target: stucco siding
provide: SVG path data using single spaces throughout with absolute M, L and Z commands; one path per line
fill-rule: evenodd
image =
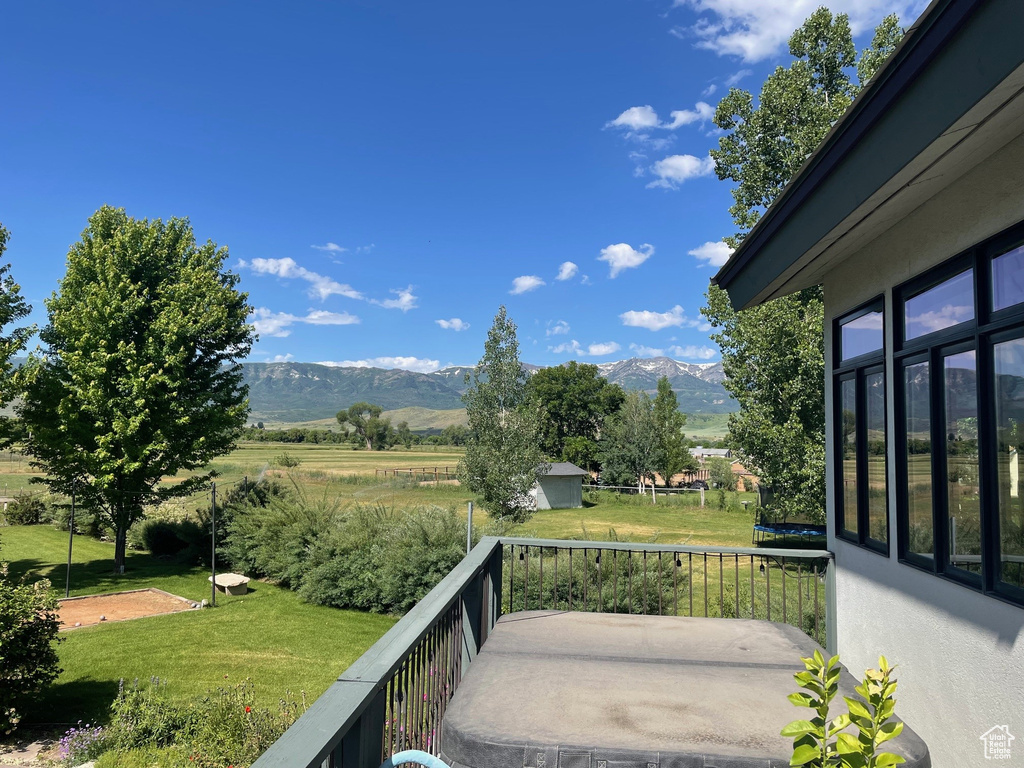
M 876 665 L 880 653 L 899 666 L 900 691 L 897 710 L 928 743 L 936 768 L 985 765 L 980 735 L 995 725 L 1006 725 L 1017 738 L 1012 764 L 1024 764 L 1024 609 L 898 562 L 896 544 L 896 466 L 891 435 L 895 435 L 892 288 L 1024 219 L 1024 137 L 1012 141 L 825 276 L 826 361 L 832 361 L 831 319 L 885 292 L 885 314 L 888 450 L 889 558 L 837 539 L 834 528 L 834 446 L 831 419 L 827 426 L 828 472 L 828 543 L 836 558 L 836 648 L 854 674 Z M 831 375 L 826 389 L 827 413 L 833 414 Z

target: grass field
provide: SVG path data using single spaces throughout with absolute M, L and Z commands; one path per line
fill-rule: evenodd
M 251 676 L 264 703 L 274 703 L 287 688 L 315 697 L 394 622 L 394 618 L 306 605 L 289 591 L 258 582 L 246 597 L 218 596 L 218 608 L 80 629 L 67 633 L 59 651 L 65 671 L 28 718 L 37 722 L 73 722 L 100 718 L 115 693 L 118 680 L 157 676 L 167 681 L 171 695 L 189 696 Z M 453 450 L 368 452 L 351 450 L 348 446 L 249 443 L 213 463 L 221 489 L 247 476 L 251 482 L 263 472 L 295 484 L 306 496 L 324 495 L 347 504 L 385 504 L 399 509 L 428 504 L 455 508 L 463 514 L 472 495 L 456 484 L 436 484 L 375 476 L 374 469 L 455 466 L 461 455 Z M 656 505 L 649 498 L 601 492 L 587 492 L 583 509 L 541 511 L 509 534 L 539 538 L 612 539 L 670 544 L 750 546 L 753 509 L 743 510 L 740 501 L 756 504 L 755 494 L 727 494 L 723 509 L 717 492 L 706 492 L 706 507 L 699 507 L 699 494 L 659 495 Z M 208 571 L 161 562 L 144 553 L 130 552 L 125 576 L 112 574 L 112 544 L 77 536 L 71 578 L 73 596 L 153 586 L 196 601 L 209 595 Z M 63 593 L 67 535 L 48 526 L 0 527 L 0 559 L 9 561 L 14 575 L 45 576 Z M 0 454 L 0 483 L 24 488 L 33 471 L 17 453 L 5 462 Z M 209 502 L 198 496 L 180 503 L 185 511 Z M 481 526 L 488 526 L 487 511 L 478 505 L 474 521 Z M 299 464 L 288 469 L 279 465 L 285 452 Z M 717 590 L 717 575 L 711 574 L 710 591 Z M 705 571 L 699 566 L 701 586 Z
M 304 604 L 292 591 L 257 582 L 247 596 L 217 595 L 218 608 L 81 628 L 63 634 L 59 652 L 64 673 L 27 714 L 26 722 L 72 724 L 80 720 L 102 720 L 122 678 L 128 681 L 156 676 L 167 682 L 169 695 L 186 698 L 251 677 L 261 702 L 274 708 L 284 691 L 305 691 L 310 701 L 320 695 L 338 675 L 394 624 L 395 618 Z M 208 570 L 163 563 L 143 553 L 130 553 L 125 576 L 112 576 L 113 545 L 76 536 L 72 580 L 72 596 L 152 586 L 197 601 L 209 596 Z M 0 558 L 10 563 L 12 575 L 47 576 L 63 592 L 68 535 L 46 526 L 0 528 Z

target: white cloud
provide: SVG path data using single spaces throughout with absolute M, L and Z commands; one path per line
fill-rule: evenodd
M 556 279 L 560 281 L 569 280 L 577 274 L 578 270 L 578 265 L 570 261 L 566 261 L 561 264 Z
M 441 328 L 446 329 L 453 330 L 457 332 L 468 329 L 470 325 L 459 318 L 452 318 L 447 320 L 443 319 L 439 319 L 435 321 Z
M 312 245 L 311 247 L 318 250 L 335 253 L 342 253 L 349 250 L 333 242 L 328 242 L 324 245 Z
M 411 356 L 383 356 L 379 357 L 359 360 L 327 361 L 320 361 L 316 364 L 334 367 L 377 368 L 409 370 L 414 372 L 429 373 L 433 372 L 441 368 L 439 360 L 423 359 Z
M 717 84 L 712 83 L 702 92 L 702 96 L 708 97 L 714 94 L 717 90 Z
M 577 340 L 572 340 L 553 347 L 549 347 L 549 351 L 558 354 L 566 354 L 583 355 L 587 354 Z
M 563 320 L 558 320 L 546 330 L 546 336 L 561 335 L 567 335 L 570 330 L 569 324 Z
M 621 348 L 619 344 L 615 342 L 606 342 L 604 343 L 595 343 L 589 345 L 587 351 L 590 356 L 604 356 L 619 351 Z
M 306 316 L 298 316 L 288 313 L 280 312 L 276 313 L 265 307 L 260 307 L 255 309 L 251 316 L 253 325 L 257 333 L 262 336 L 281 337 L 287 337 L 291 334 L 290 326 L 298 323 L 314 325 L 343 325 L 358 324 L 361 320 L 356 316 L 346 312 L 338 313 L 329 312 L 318 310 L 310 310 Z
M 598 260 L 607 262 L 610 266 L 610 278 L 614 278 L 622 271 L 629 268 L 636 268 L 646 261 L 654 252 L 654 247 L 649 244 L 643 244 L 637 250 L 625 243 L 619 243 L 608 246 L 602 250 Z
M 630 350 L 634 351 L 639 357 L 659 357 L 664 355 L 664 349 L 650 347 L 639 344 L 631 343 L 629 346 Z
M 732 87 L 738 84 L 743 79 L 753 74 L 753 71 L 749 69 L 742 69 L 730 75 L 726 80 L 724 84 L 728 87 Z
M 692 155 L 686 154 L 682 155 L 672 155 L 656 162 L 651 169 L 654 174 L 659 177 L 656 181 L 649 183 L 647 187 L 662 187 L 672 189 L 677 189 L 679 185 L 689 179 L 709 175 L 714 171 L 715 162 L 710 156 L 699 158 Z
M 704 265 L 708 265 L 719 267 L 726 263 L 733 251 L 731 247 L 720 241 L 709 241 L 693 249 L 688 251 L 688 254 L 695 257 L 699 260 L 704 261 Z
M 655 312 L 647 310 L 638 311 L 632 310 L 619 314 L 623 325 L 631 327 L 640 327 L 653 331 L 657 331 L 672 327 L 681 327 L 696 328 L 702 331 L 710 330 L 710 325 L 705 321 L 697 319 L 691 319 L 686 316 L 682 307 L 677 305 L 665 312 Z
M 418 298 L 412 292 L 415 288 L 410 284 L 406 289 L 391 289 L 390 293 L 394 294 L 398 297 L 394 299 L 376 300 L 370 302 L 385 308 L 401 310 L 403 313 L 417 307 L 417 302 Z
M 516 277 L 513 281 L 513 288 L 509 293 L 515 295 L 521 294 L 533 290 L 547 284 L 540 277 L 532 275 Z
M 547 349 L 556 354 L 571 354 L 577 356 L 603 356 L 619 351 L 621 348 L 619 344 L 615 342 L 593 343 L 585 347 L 576 340 L 574 339 Z
M 737 56 L 748 62 L 761 61 L 781 52 L 794 29 L 798 28 L 820 3 L 819 0 L 675 0 L 675 6 L 688 6 L 700 14 L 697 22 L 687 28 L 677 27 L 671 31 L 677 36 L 696 40 L 696 47 L 710 50 L 719 55 Z M 854 37 L 872 28 L 888 13 L 895 12 L 904 20 L 914 19 L 924 10 L 929 0 L 830 0 L 828 6 L 835 13 L 848 13 Z
M 705 102 L 697 102 L 694 110 L 677 110 L 670 113 L 672 122 L 663 126 L 668 129 L 673 130 L 681 126 L 687 125 L 698 122 L 703 123 L 710 121 L 714 115 L 714 108 Z
M 632 310 L 619 314 L 623 325 L 633 327 L 639 327 L 654 331 L 662 330 L 669 327 L 682 327 L 687 321 L 682 307 L 677 305 L 668 311 L 660 313 L 646 310 L 640 311 Z
M 290 361 L 294 359 L 294 356 L 290 353 L 282 355 L 280 354 L 272 356 L 267 362 L 277 363 L 281 363 Z
M 250 261 L 240 260 L 239 267 L 248 268 L 258 274 L 266 274 L 285 279 L 300 279 L 311 283 L 310 294 L 319 297 L 322 301 L 332 295 L 339 295 L 354 299 L 364 299 L 363 294 L 346 284 L 339 283 L 330 278 L 300 266 L 292 259 L 287 257 L 282 259 L 266 258 L 255 258 Z
M 624 111 L 616 118 L 606 124 L 606 127 L 627 128 L 636 131 L 658 127 L 659 121 L 657 114 L 649 104 L 644 106 L 632 107 Z
M 675 358 L 687 358 L 703 360 L 708 360 L 714 357 L 718 354 L 717 350 L 704 345 L 698 347 L 694 345 L 680 346 L 676 345 L 669 348 L 670 355 Z

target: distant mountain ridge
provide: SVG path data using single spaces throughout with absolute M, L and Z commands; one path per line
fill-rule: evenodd
M 243 363 L 243 378 L 248 386 L 252 420 L 295 422 L 331 418 L 340 410 L 360 401 L 373 402 L 388 410 L 415 408 L 450 410 L 462 408 L 461 395 L 467 388 L 465 376 L 473 371 L 472 366 L 453 366 L 431 373 L 375 368 L 343 368 L 310 363 Z M 735 402 L 720 383 L 724 378 L 721 363 L 687 363 L 661 357 L 657 358 L 638 358 L 597 365 L 601 375 L 624 388 L 655 392 L 659 377 L 667 376 L 677 396 L 681 410 L 688 413 L 727 413 L 737 410 Z M 524 363 L 524 369 L 533 374 L 542 367 Z

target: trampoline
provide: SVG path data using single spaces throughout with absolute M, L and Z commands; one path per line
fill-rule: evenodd
M 791 521 L 773 522 L 766 520 L 762 513 L 754 524 L 752 535 L 752 544 L 763 543 L 770 535 L 773 541 L 780 536 L 795 537 L 807 540 L 826 537 L 826 526 L 802 522 Z

